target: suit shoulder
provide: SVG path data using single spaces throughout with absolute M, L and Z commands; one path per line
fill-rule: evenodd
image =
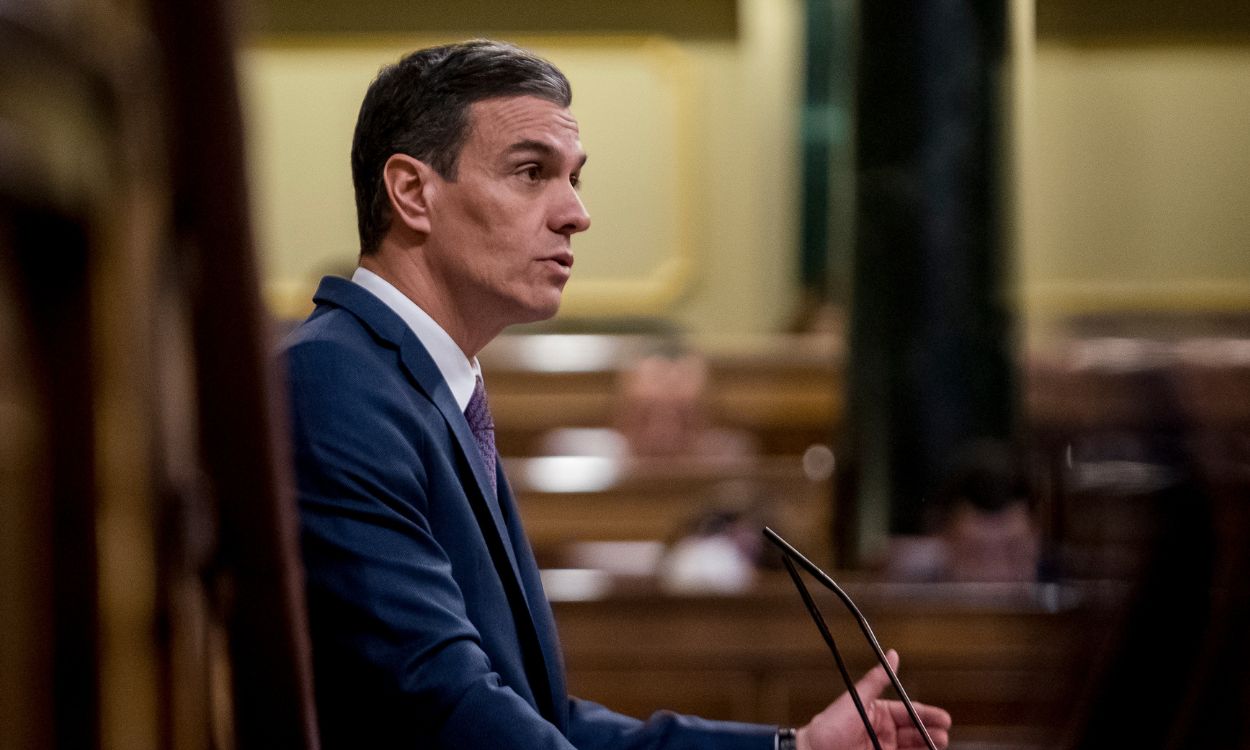
M 392 438 L 397 445 L 413 446 L 424 442 L 424 432 L 438 424 L 440 418 L 435 407 L 407 382 L 397 348 L 376 338 L 349 313 L 341 310 L 329 310 L 304 323 L 283 342 L 282 351 L 292 429 L 297 442 L 305 438 L 314 442 L 337 441 L 339 445 L 357 440 L 362 441 L 362 455 Z
M 384 347 L 389 346 L 385 341 L 375 336 L 355 315 L 341 308 L 331 308 L 319 310 L 285 336 L 280 345 L 280 351 L 285 353 L 301 347 L 324 345 Z
M 358 369 L 380 360 L 392 360 L 395 356 L 395 345 L 377 337 L 352 314 L 342 309 L 331 309 L 310 318 L 285 337 L 280 345 L 278 355 L 290 378 L 310 367 L 320 370 Z

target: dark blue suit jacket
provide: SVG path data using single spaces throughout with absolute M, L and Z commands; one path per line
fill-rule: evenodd
M 316 294 L 317 309 L 285 342 L 319 724 L 324 748 L 633 748 L 772 748 L 774 727 L 709 721 L 662 712 L 643 722 L 567 696 L 555 625 L 508 484 L 500 470 L 496 497 L 469 428 L 438 368 L 407 324 L 372 294 L 346 279 L 324 278 Z

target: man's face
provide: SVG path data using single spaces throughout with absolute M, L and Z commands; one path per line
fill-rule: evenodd
M 566 108 L 533 96 L 488 99 L 471 105 L 468 136 L 461 150 L 454 182 L 435 177 L 426 250 L 432 270 L 440 277 L 457 315 L 470 328 L 494 334 L 507 325 L 550 318 L 557 311 L 573 262 L 571 236 L 588 228 L 591 220 L 576 191 L 586 157 L 580 143 L 577 122 Z

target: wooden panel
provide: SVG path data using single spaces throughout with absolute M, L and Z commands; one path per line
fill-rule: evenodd
M 787 580 L 769 575 L 750 595 L 730 597 L 674 597 L 642 592 L 619 591 L 603 600 L 555 603 L 572 691 L 640 716 L 667 707 L 718 719 L 803 723 L 843 691 L 831 657 Z M 954 714 L 960 737 L 1036 742 L 1055 737 L 1080 686 L 1081 637 L 1095 635 L 1080 629 L 1081 615 L 1071 608 L 1051 609 L 1040 606 L 1041 587 L 892 586 L 854 583 L 846 585 L 870 618 L 882 645 L 902 653 L 901 677 L 912 698 L 946 707 Z M 871 666 L 870 652 L 849 616 L 827 596 L 816 593 L 828 623 L 854 674 Z
M 506 468 L 532 545 L 542 559 L 552 560 L 561 548 L 573 542 L 604 540 L 654 540 L 670 542 L 691 531 L 695 520 L 717 511 L 749 512 L 786 533 L 794 543 L 823 560 L 832 507 L 832 486 L 828 477 L 808 478 L 798 457 L 778 457 L 740 463 L 652 460 L 617 461 L 582 457 L 547 457 L 506 460 Z M 581 487 L 574 484 L 584 470 Z M 549 486 L 554 481 L 564 487 Z
M 1101 0 L 1097 2 L 1084 2 L 1080 0 L 1036 0 L 1036 24 L 1038 36 L 1044 39 L 1085 40 L 1102 43 L 1111 41 L 1160 42 L 1200 41 L 1243 41 L 1250 38 L 1250 8 L 1243 3 L 1220 0 Z
M 460 0 L 451 3 L 428 0 L 374 0 L 368 3 L 355 3 L 342 0 L 264 0 L 247 17 L 259 31 L 268 34 L 375 34 L 446 33 L 471 36 L 549 33 L 556 29 L 564 33 L 662 33 L 680 37 L 733 39 L 738 33 L 737 4 L 731 0 L 686 0 L 680 4 L 656 0 L 634 0 L 628 3 L 576 3 L 561 1 L 519 4 L 494 0 Z

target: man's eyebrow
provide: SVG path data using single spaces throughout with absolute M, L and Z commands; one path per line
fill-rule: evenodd
M 536 152 L 544 157 L 553 158 L 559 158 L 560 152 L 549 144 L 538 140 L 526 139 L 515 143 L 508 147 L 507 152 L 509 154 L 532 152 Z M 580 169 L 586 163 L 588 156 L 583 152 L 578 159 L 578 168 Z

